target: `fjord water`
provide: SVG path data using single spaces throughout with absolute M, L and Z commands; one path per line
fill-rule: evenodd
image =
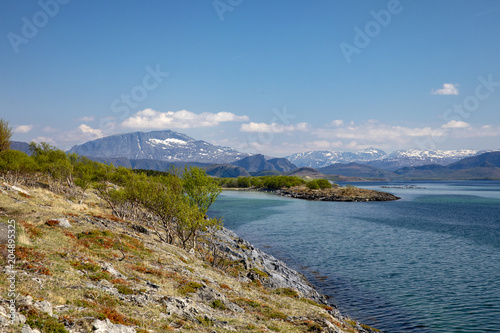
M 224 217 L 224 225 L 243 238 L 302 272 L 319 291 L 331 297 L 330 302 L 337 305 L 341 312 L 386 332 L 500 332 L 500 181 L 465 181 L 461 182 L 363 183 L 355 185 L 360 187 L 386 191 L 401 197 L 399 201 L 350 203 L 309 201 L 279 197 L 273 194 L 231 191 L 223 192 L 211 209 L 210 214 Z M 404 188 L 408 183 L 418 188 Z M 380 188 L 384 185 L 400 188 Z

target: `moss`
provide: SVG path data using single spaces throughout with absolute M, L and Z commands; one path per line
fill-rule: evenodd
M 267 278 L 270 276 L 267 273 L 257 268 L 251 268 L 250 270 L 255 273 L 259 276 L 263 278 Z
M 109 272 L 105 271 L 101 271 L 93 274 L 90 274 L 89 277 L 92 281 L 96 281 L 105 280 L 110 281 L 112 278 L 111 274 Z
M 26 323 L 33 329 L 38 329 L 45 333 L 60 333 L 69 332 L 65 328 L 65 326 L 56 319 L 47 315 L 47 314 L 41 312 L 34 309 L 29 310 L 24 312 L 26 319 Z
M 115 285 L 115 286 L 119 292 L 126 295 L 135 294 L 134 290 L 133 290 L 125 285 L 119 284 L 117 285 Z
M 213 327 L 214 325 L 214 321 L 211 319 L 205 316 L 204 317 L 200 316 L 198 317 L 196 317 L 196 318 L 202 326 L 207 327 Z
M 226 307 L 222 301 L 218 299 L 216 299 L 211 303 L 211 307 L 215 309 L 225 310 L 226 308 Z
M 192 282 L 187 282 L 181 285 L 180 289 L 179 287 L 179 292 L 184 295 L 186 295 L 190 293 L 195 293 L 198 289 L 202 287 L 203 285 L 197 282 L 194 282 L 190 281 Z
M 299 296 L 299 295 L 297 291 L 293 289 L 289 288 L 279 288 L 275 290 L 274 289 L 274 293 L 278 295 L 289 296 L 287 297 L 298 298 Z
M 365 329 L 366 330 L 377 332 L 380 332 L 380 330 L 372 327 L 368 325 L 362 324 L 361 323 L 361 327 Z
M 85 262 L 76 261 L 72 260 L 71 262 L 70 260 L 70 264 L 77 269 L 80 270 L 88 272 L 98 272 L 101 268 L 100 266 L 90 260 Z

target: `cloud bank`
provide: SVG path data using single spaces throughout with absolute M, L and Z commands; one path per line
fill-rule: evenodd
M 216 113 L 211 113 L 207 112 L 198 114 L 185 110 L 176 111 L 160 112 L 149 108 L 138 112 L 121 123 L 121 126 L 129 128 L 172 129 L 182 129 L 202 127 L 209 127 L 216 126 L 223 122 L 236 122 L 249 121 L 249 117 L 244 115 L 240 116 L 224 111 Z

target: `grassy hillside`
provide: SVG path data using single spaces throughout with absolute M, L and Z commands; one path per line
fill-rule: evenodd
M 164 332 L 169 331 L 204 332 L 365 332 L 371 329 L 343 316 L 334 308 L 322 302 L 322 298 L 296 273 L 277 260 L 260 252 L 251 245 L 203 218 L 204 203 L 190 200 L 208 197 L 201 194 L 212 182 L 202 175 L 191 180 L 189 174 L 180 179 L 174 176 L 134 174 L 128 170 L 103 166 L 45 147 L 31 157 L 15 155 L 34 164 L 13 165 L 10 153 L 0 155 L 0 234 L 6 236 L 10 225 L 15 224 L 15 252 L 5 236 L 0 239 L 0 264 L 6 268 L 13 253 L 15 257 L 14 272 L 4 268 L 0 274 L 0 332 L 31 332 L 28 327 L 44 332 Z M 17 296 L 14 325 L 10 325 L 9 308 L 12 285 Z M 9 281 L 15 275 L 15 285 Z

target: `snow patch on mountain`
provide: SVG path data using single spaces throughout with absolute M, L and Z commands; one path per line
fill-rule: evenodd
M 151 145 L 161 145 L 170 146 L 181 145 L 185 145 L 189 142 L 187 142 L 183 140 L 172 138 L 168 138 L 164 140 L 154 139 L 149 139 L 148 142 Z

